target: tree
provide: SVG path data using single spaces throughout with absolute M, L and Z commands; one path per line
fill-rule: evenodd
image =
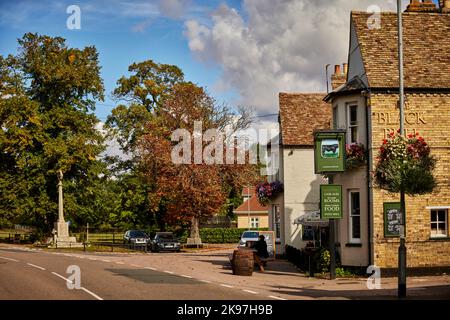
M 246 128 L 241 124 L 248 123 L 246 118 L 249 114 L 234 115 L 227 107 L 218 105 L 213 98 L 206 93 L 204 89 L 190 83 L 181 83 L 173 86 L 171 93 L 163 99 L 161 105 L 153 119 L 147 123 L 146 132 L 140 141 L 140 159 L 148 181 L 152 188 L 149 197 L 153 206 L 163 212 L 162 224 L 167 223 L 185 225 L 202 217 L 209 216 L 219 211 L 230 193 L 242 189 L 242 185 L 255 182 L 258 177 L 257 166 L 248 164 L 237 164 L 235 160 L 233 164 L 210 163 L 194 161 L 194 154 L 195 148 L 190 139 L 194 134 L 195 121 L 201 121 L 203 134 L 209 129 L 224 129 L 229 127 L 235 130 Z M 183 142 L 187 144 L 187 162 L 177 164 L 173 157 L 174 147 L 177 143 L 171 139 L 173 133 L 179 129 L 184 129 L 185 136 Z M 212 158 L 227 151 L 222 143 L 211 154 Z M 206 140 L 202 139 L 200 152 L 204 155 L 204 151 L 208 145 Z M 213 145 L 217 140 L 217 136 L 208 142 Z M 235 121 L 236 116 L 240 121 Z
M 19 54 L 0 58 L 0 149 L 0 186 L 1 190 L 0 215 L 11 221 L 33 224 L 48 231 L 55 220 L 57 209 L 56 184 L 56 171 L 63 170 L 66 184 L 77 183 L 83 180 L 91 180 L 97 175 L 93 174 L 99 161 L 97 157 L 104 150 L 103 137 L 95 127 L 99 121 L 94 114 L 95 100 L 103 100 L 103 84 L 99 74 L 98 54 L 94 46 L 82 49 L 68 48 L 63 38 L 44 36 L 28 33 L 18 40 L 20 48 Z

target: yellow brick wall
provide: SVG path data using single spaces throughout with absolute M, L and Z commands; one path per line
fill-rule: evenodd
M 405 115 L 410 123 L 405 123 L 405 129 L 409 132 L 417 131 L 431 146 L 432 154 L 436 156 L 438 161 L 434 173 L 439 185 L 432 194 L 406 198 L 406 231 L 407 261 L 408 267 L 450 266 L 450 239 L 436 240 L 430 240 L 430 210 L 426 209 L 427 206 L 450 206 L 450 94 L 406 94 Z M 382 190 L 373 188 L 373 221 L 374 263 L 378 266 L 388 268 L 394 268 L 398 265 L 397 254 L 399 238 L 384 238 L 383 202 L 399 201 L 399 194 L 391 195 Z M 390 128 L 398 130 L 398 110 L 397 105 L 398 95 L 374 94 L 370 100 L 370 110 L 372 117 L 372 145 L 373 159 L 372 168 L 374 167 L 378 150 L 383 138 Z

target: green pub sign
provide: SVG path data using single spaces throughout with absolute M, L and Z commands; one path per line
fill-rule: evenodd
M 339 219 L 343 217 L 342 185 L 320 185 L 320 207 L 321 219 Z
M 341 130 L 336 130 L 332 131 L 328 130 L 320 130 L 315 132 L 314 136 L 315 140 L 315 173 L 328 173 L 345 172 L 345 131 Z

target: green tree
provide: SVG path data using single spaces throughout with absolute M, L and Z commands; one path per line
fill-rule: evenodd
M 1 190 L 0 209 L 0 217 L 8 221 L 32 224 L 48 231 L 56 218 L 57 208 L 56 185 L 56 171 L 63 170 L 66 184 L 78 184 L 82 181 L 92 181 L 99 174 L 98 156 L 104 150 L 103 137 L 95 127 L 99 121 L 93 113 L 96 100 L 103 100 L 103 89 L 97 50 L 93 45 L 83 49 L 69 48 L 63 38 L 27 33 L 19 41 L 19 54 L 0 58 L 0 156 L 0 186 Z M 69 206 L 69 215 L 74 214 Z M 66 197 L 70 199 L 71 195 L 66 193 Z

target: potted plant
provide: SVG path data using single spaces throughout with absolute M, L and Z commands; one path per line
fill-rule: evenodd
M 276 180 L 277 181 L 269 182 L 265 182 L 259 183 L 256 187 L 256 193 L 259 203 L 264 206 L 268 204 L 272 198 L 276 197 L 277 195 L 283 191 L 283 185 L 280 181 Z

